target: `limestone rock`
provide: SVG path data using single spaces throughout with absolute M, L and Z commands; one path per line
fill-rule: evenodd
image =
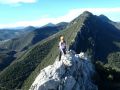
M 56 60 L 53 65 L 51 65 L 47 67 L 42 70 L 41 71 L 39 75 L 37 76 L 35 80 L 31 86 L 29 90 L 98 90 L 97 87 L 92 81 L 91 77 L 93 76 L 94 72 L 94 68 L 91 62 L 84 54 L 85 53 L 75 54 L 74 51 L 71 51 L 66 54 L 66 55 L 61 57 L 61 61 L 58 61 L 58 57 Z

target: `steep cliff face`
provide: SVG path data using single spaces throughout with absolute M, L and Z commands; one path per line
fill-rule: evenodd
M 115 26 L 104 20 L 104 19 L 94 15 L 88 12 L 84 12 L 83 15 L 87 18 L 84 21 L 84 23 L 77 34 L 75 38 L 75 40 L 71 47 L 72 49 L 78 53 L 82 52 L 80 51 L 91 53 L 91 54 L 94 58 L 95 62 L 96 61 L 98 60 L 104 62 L 102 63 L 107 63 L 108 61 L 108 56 L 110 53 L 119 52 L 120 52 L 120 49 L 118 44 L 115 43 L 120 43 L 120 32 Z
M 77 34 L 75 38 L 74 43 L 69 47 L 72 49 L 78 53 L 79 53 L 82 51 L 88 53 L 88 56 L 90 56 L 95 64 L 96 64 L 96 71 L 98 72 L 98 76 L 100 77 L 98 81 L 98 86 L 100 90 L 119 90 L 120 88 L 120 53 L 120 32 L 119 28 L 115 28 L 117 27 L 113 24 L 112 24 L 113 22 L 99 16 L 97 16 L 93 15 L 88 12 L 84 12 L 84 16 L 86 16 L 86 18 L 82 27 Z
M 92 14 L 88 12 L 84 12 L 84 16 L 86 16 L 86 18 L 84 21 L 84 23 L 81 28 L 77 34 L 73 43 L 70 47 L 72 49 L 78 53 L 82 52 L 86 52 L 91 59 L 92 57 L 91 61 L 92 59 L 95 65 L 96 69 L 96 70 L 98 73 L 99 80 L 98 81 L 98 86 L 100 90 L 119 90 L 120 88 L 120 53 L 120 32 L 119 28 L 115 28 L 117 27 L 113 24 L 113 22 L 108 19 L 106 18 L 108 17 L 102 18 L 104 17 L 98 16 L 92 15 Z
M 37 77 L 32 85 L 29 90 L 97 90 L 97 86 L 94 84 L 92 79 L 91 79 L 93 76 L 95 71 L 93 66 L 91 62 L 84 54 L 85 53 L 76 54 L 72 51 L 69 51 L 67 55 L 63 56 L 62 55 L 61 61 L 57 61 L 59 60 L 57 58 L 55 62 L 53 65 L 50 65 L 42 70 L 41 71 L 39 75 Z

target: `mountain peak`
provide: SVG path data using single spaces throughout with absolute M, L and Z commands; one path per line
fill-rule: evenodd
M 86 14 L 91 15 L 92 13 L 88 11 L 84 11 L 83 14 Z
M 57 26 L 62 25 L 68 25 L 68 22 L 61 22 L 56 24 Z
M 28 27 L 24 27 L 27 28 L 36 28 L 33 26 L 26 26 Z
M 89 16 L 94 15 L 92 13 L 88 11 L 85 11 L 80 15 L 85 16 Z
M 32 26 L 28 26 L 22 29 L 24 31 L 32 31 L 36 29 L 36 27 Z
M 50 26 L 51 27 L 56 25 L 52 23 L 49 23 L 43 26 L 44 27 Z
M 76 19 L 79 18 L 77 19 L 83 18 L 81 19 L 93 16 L 93 14 L 92 13 L 88 11 L 84 11 L 81 15 L 76 18 Z
M 93 81 L 91 79 L 93 72 L 94 74 L 94 69 L 91 62 L 85 57 L 84 53 L 76 54 L 74 53 L 76 52 L 71 51 L 66 54 L 66 55 L 61 57 L 61 61 L 56 60 L 54 64 L 47 67 L 42 70 L 41 71 L 37 78 L 36 78 L 34 82 L 29 90 L 73 90 L 74 87 L 74 90 L 84 90 L 82 89 L 89 90 L 97 90 L 97 86 L 91 82 Z
M 93 14 L 92 13 L 88 11 L 85 11 L 73 20 L 70 22 L 68 26 L 70 26 L 76 23 L 82 22 L 81 23 L 88 19 L 88 18 L 93 17 Z

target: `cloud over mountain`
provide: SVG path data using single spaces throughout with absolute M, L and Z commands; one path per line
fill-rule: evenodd
M 61 16 L 55 17 L 50 17 L 50 16 L 48 13 L 46 17 L 46 15 L 41 15 L 45 17 L 41 17 L 41 18 L 35 20 L 31 20 L 27 21 L 27 20 L 15 22 L 10 24 L 0 24 L 0 28 L 5 28 L 14 27 L 18 27 L 23 26 L 21 27 L 32 26 L 40 26 L 47 25 L 45 24 L 52 22 L 50 23 L 56 24 L 60 22 L 69 22 L 74 19 L 74 18 L 78 16 L 85 11 L 88 11 L 94 13 L 96 15 L 104 14 L 105 15 L 111 19 L 111 20 L 115 21 L 119 21 L 120 19 L 120 7 L 115 7 L 117 8 L 78 8 L 69 10 L 67 13 Z M 21 3 L 19 2 L 29 3 L 36 2 L 37 0 L 10 0 L 9 2 L 11 1 L 11 3 Z M 0 0 L 0 4 L 1 2 L 5 2 L 6 1 L 8 4 L 8 0 L 3 1 L 4 0 Z

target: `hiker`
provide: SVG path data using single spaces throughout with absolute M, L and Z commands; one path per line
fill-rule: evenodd
M 61 60 L 61 56 L 66 54 L 66 43 L 64 39 L 64 36 L 61 35 L 60 37 L 59 48 L 60 51 L 59 56 L 59 62 Z

